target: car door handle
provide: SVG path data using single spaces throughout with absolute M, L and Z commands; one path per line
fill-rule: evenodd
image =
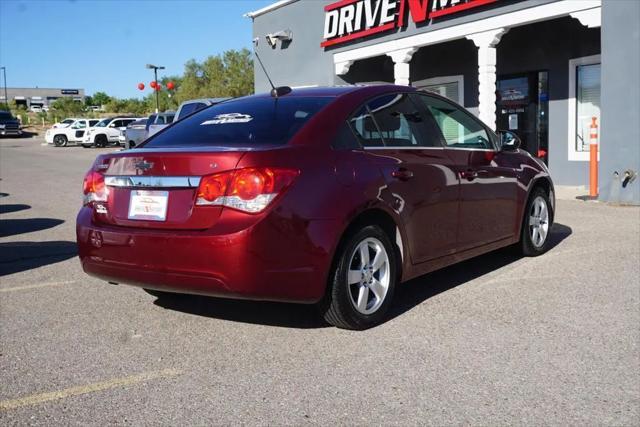
M 466 179 L 469 181 L 472 181 L 479 176 L 477 171 L 472 169 L 469 169 L 465 171 L 460 172 L 461 178 Z
M 393 177 L 402 181 L 406 181 L 410 179 L 414 176 L 413 172 L 405 168 L 400 168 L 396 170 L 395 170 L 391 173 L 392 177 Z

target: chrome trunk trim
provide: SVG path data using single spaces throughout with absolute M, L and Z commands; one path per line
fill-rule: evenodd
M 165 188 L 194 188 L 199 186 L 201 177 L 197 176 L 105 176 L 105 185 L 113 187 L 142 187 Z

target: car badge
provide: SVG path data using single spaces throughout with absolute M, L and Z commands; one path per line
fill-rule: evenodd
M 154 164 L 153 162 L 149 162 L 142 160 L 144 161 L 136 162 L 134 166 L 136 170 L 144 171 L 148 170 L 152 168 Z

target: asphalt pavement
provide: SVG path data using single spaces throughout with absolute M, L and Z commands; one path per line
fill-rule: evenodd
M 0 139 L 0 425 L 94 425 L 117 424 L 150 425 L 208 424 L 473 425 L 640 425 L 640 209 L 573 200 L 558 200 L 552 250 L 539 258 L 519 258 L 504 249 L 405 283 L 398 292 L 390 320 L 378 327 L 360 333 L 341 330 L 322 324 L 309 306 L 190 297 L 159 300 L 138 288 L 110 285 L 83 274 L 76 256 L 74 221 L 80 205 L 82 178 L 98 153 L 112 149 L 54 148 L 34 139 Z

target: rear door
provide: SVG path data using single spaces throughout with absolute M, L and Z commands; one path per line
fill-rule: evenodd
M 503 153 L 499 153 L 495 148 L 492 133 L 476 118 L 462 108 L 442 98 L 421 94 L 418 97 L 433 116 L 442 134 L 448 156 L 453 160 L 455 169 L 460 179 L 460 225 L 458 231 L 458 250 L 469 249 L 513 236 L 517 219 L 517 171 L 502 161 Z
M 455 252 L 458 203 L 459 179 L 454 170 L 454 166 L 441 144 L 439 131 L 433 121 L 407 92 L 378 97 L 371 101 L 352 117 L 351 124 L 370 160 L 379 167 L 387 184 L 386 194 L 391 205 L 403 219 L 412 262 L 419 263 L 450 254 Z

